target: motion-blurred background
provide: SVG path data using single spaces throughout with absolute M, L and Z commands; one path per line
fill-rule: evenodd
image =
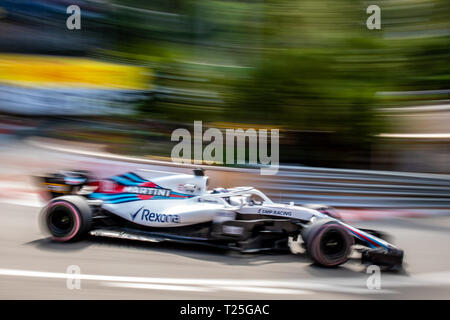
M 450 215 L 450 10 L 449 0 L 108 0 L 0 0 L 0 257 L 0 298 L 113 299 L 167 299 L 182 298 L 225 299 L 374 298 L 448 299 L 450 290 Z M 191 247 L 161 244 L 130 245 L 89 240 L 59 245 L 44 238 L 37 225 L 39 212 L 43 205 L 32 175 L 62 169 L 87 169 L 102 177 L 133 170 L 142 169 L 162 175 L 172 172 L 190 173 L 192 168 L 178 167 L 169 161 L 173 146 L 171 134 L 175 128 L 187 128 L 192 134 L 194 120 L 203 121 L 203 128 L 280 129 L 280 170 L 276 176 L 261 176 L 258 169 L 210 167 L 211 187 L 253 185 L 278 202 L 322 203 L 334 206 L 343 219 L 362 227 L 385 231 L 394 237 L 393 242 L 405 251 L 405 275 L 383 276 L 381 296 L 366 288 L 366 271 L 357 263 L 333 270 L 314 267 L 302 256 L 258 255 L 238 256 Z M 81 290 L 68 290 L 60 276 L 72 264 L 79 266 L 83 274 L 150 277 L 147 281 L 166 281 L 173 286 L 149 283 L 124 285 L 105 281 L 83 281 Z M 366 25 L 370 4 L 381 8 L 381 29 L 369 30 Z M 81 29 L 69 30 L 66 24 L 71 4 L 81 7 Z M 273 280 L 275 288 L 249 289 L 240 281 L 245 280 Z M 224 279 L 225 288 L 187 287 L 185 280 L 208 284 L 211 279 Z M 39 271 L 56 272 L 54 277 Z
M 312 166 L 378 169 L 446 173 L 450 172 L 450 106 L 448 102 L 450 91 L 450 9 L 447 0 L 391 0 L 387 1 L 321 0 L 209 0 L 113 0 L 109 1 L 49 0 L 0 0 L 0 109 L 3 126 L 7 128 L 20 122 L 28 122 L 40 129 L 38 134 L 72 140 L 104 143 L 110 151 L 141 156 L 168 157 L 175 143 L 169 141 L 173 128 L 193 126 L 193 120 L 203 120 L 204 127 L 229 128 L 280 128 L 280 163 Z M 67 7 L 74 4 L 81 8 L 81 30 L 70 30 L 66 27 Z M 368 30 L 366 7 L 374 4 L 381 8 L 381 30 Z

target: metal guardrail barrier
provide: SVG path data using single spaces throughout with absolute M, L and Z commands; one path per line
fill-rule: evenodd
M 401 208 L 450 208 L 450 175 L 440 174 L 430 174 L 401 172 L 320 168 L 295 166 L 282 166 L 276 176 L 258 176 L 253 182 L 270 197 L 277 201 L 285 202 L 292 201 L 296 203 L 322 203 L 339 207 Z
M 33 138 L 27 141 L 32 145 L 67 153 L 73 153 L 90 157 L 107 159 L 113 162 L 118 161 L 117 166 L 121 166 L 120 162 L 132 163 L 154 169 L 178 172 L 201 167 L 207 170 L 207 175 L 211 177 L 211 187 L 219 187 L 253 186 L 263 191 L 274 201 L 287 203 L 292 201 L 297 204 L 320 203 L 338 207 L 359 208 L 421 208 L 450 209 L 450 174 L 434 174 L 386 171 L 341 169 L 295 166 L 280 166 L 278 174 L 266 176 L 260 174 L 259 168 L 247 169 L 213 166 L 186 164 L 179 164 L 171 162 L 130 157 L 101 152 L 82 150 L 47 142 L 49 140 Z

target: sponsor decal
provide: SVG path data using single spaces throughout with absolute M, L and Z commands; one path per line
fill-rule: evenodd
M 258 214 L 273 215 L 291 216 L 292 216 L 292 212 L 290 211 L 279 210 L 265 209 L 259 209 L 258 212 Z
M 123 190 L 124 193 L 132 193 L 145 195 L 162 196 L 169 197 L 172 190 L 168 189 L 158 188 L 149 187 L 129 186 L 125 186 Z
M 179 184 L 177 189 L 181 191 L 193 193 L 198 189 L 201 189 L 194 184 Z
M 143 208 L 144 207 L 139 208 L 135 213 L 131 213 L 130 215 L 132 220 L 134 221 L 135 218 Z
M 219 201 L 215 199 L 210 199 L 200 198 L 199 197 L 198 202 L 207 203 L 219 203 Z
M 100 183 L 99 188 L 102 192 L 111 193 L 116 191 L 117 185 L 114 181 L 106 180 L 101 180 Z
M 43 184 L 46 188 L 48 190 L 52 192 L 61 193 L 65 193 L 69 191 L 69 186 L 63 184 L 47 183 L 43 183 Z
M 142 209 L 145 207 L 141 207 L 134 213 L 130 214 L 132 220 L 134 221 L 137 216 L 139 216 L 141 221 L 145 221 L 163 223 L 179 223 L 179 215 L 163 214 L 152 212 L 151 211 L 147 209 Z
M 145 200 L 154 200 L 169 199 L 173 200 L 178 199 L 186 199 L 194 196 L 194 195 L 177 192 L 173 190 L 161 187 L 150 181 L 146 180 L 131 172 L 123 175 L 115 176 L 101 182 L 99 187 L 96 192 L 90 194 L 90 198 L 103 200 L 109 204 L 117 204 Z

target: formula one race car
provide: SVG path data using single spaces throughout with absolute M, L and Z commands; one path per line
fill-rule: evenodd
M 355 228 L 343 222 L 334 213 L 333 209 L 326 206 L 303 206 L 274 203 L 262 192 L 252 187 L 219 188 L 208 190 L 208 179 L 202 169 L 195 169 L 193 175 L 183 174 L 170 175 L 149 179 L 144 171 L 138 174 L 131 172 L 101 180 L 94 179 L 90 173 L 85 171 L 67 171 L 41 177 L 39 181 L 44 186 L 51 199 L 41 212 L 40 220 L 43 228 L 51 234 L 53 240 L 63 242 L 78 240 L 86 235 L 129 239 L 154 242 L 165 241 L 175 241 L 187 243 L 196 243 L 248 252 L 279 249 L 288 249 L 293 242 L 301 243 L 309 257 L 317 264 L 328 267 L 338 266 L 346 262 L 354 249 L 360 250 L 363 263 L 375 264 L 389 268 L 402 267 L 403 251 L 384 240 L 382 234 L 373 230 Z

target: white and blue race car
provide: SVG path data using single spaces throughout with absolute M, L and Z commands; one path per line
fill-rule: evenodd
M 330 207 L 319 205 L 300 205 L 274 203 L 262 192 L 252 187 L 216 188 L 208 191 L 208 178 L 202 169 L 195 169 L 193 174 L 177 174 L 154 178 L 147 177 L 145 173 L 130 172 L 100 180 L 95 179 L 90 173 L 83 171 L 68 171 L 44 176 L 39 180 L 51 198 L 41 212 L 40 220 L 43 228 L 56 241 L 65 242 L 78 240 L 87 235 L 155 242 L 162 241 L 173 241 L 202 244 L 248 252 L 268 250 L 288 250 L 292 243 L 301 243 L 307 254 L 315 263 L 327 267 L 335 267 L 346 262 L 354 250 L 359 250 L 364 263 L 375 264 L 389 268 L 402 267 L 403 251 L 386 241 L 382 233 L 372 230 L 355 228 L 341 221 Z

